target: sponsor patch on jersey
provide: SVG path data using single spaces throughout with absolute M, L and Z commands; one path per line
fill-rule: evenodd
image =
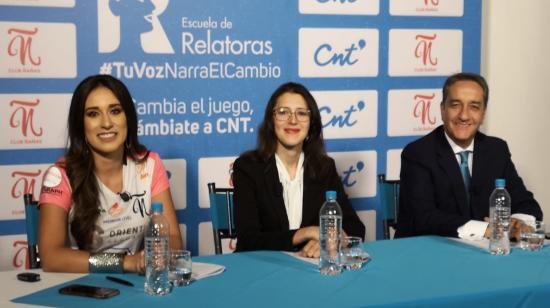
M 116 202 L 109 208 L 108 212 L 111 217 L 117 217 L 121 214 L 122 214 L 124 210 L 125 209 Z
M 57 166 L 56 168 L 55 166 L 50 168 L 46 175 L 44 179 L 43 185 L 46 187 L 52 188 L 56 187 L 60 185 L 62 179 L 62 175 L 61 171 Z

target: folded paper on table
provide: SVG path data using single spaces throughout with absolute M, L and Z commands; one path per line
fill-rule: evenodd
M 300 256 L 298 252 L 290 252 L 286 251 L 283 253 L 285 253 L 296 258 L 305 262 L 313 264 L 318 266 L 319 264 L 319 258 L 309 258 Z M 364 257 L 363 264 L 368 263 L 371 259 L 370 255 L 366 252 L 362 252 L 365 254 L 361 256 L 363 256 Z
M 488 238 L 484 238 L 480 240 L 470 240 L 457 238 L 449 237 L 447 238 L 450 239 L 460 243 L 479 248 L 484 250 L 488 250 L 489 248 L 489 242 L 490 242 Z M 518 248 L 520 247 L 518 242 L 511 242 L 511 248 Z M 545 240 L 544 242 L 544 246 L 548 245 L 550 244 L 550 240 Z
M 221 265 L 216 264 L 208 263 L 193 262 L 192 278 L 199 280 L 208 277 L 217 275 L 221 273 L 225 270 L 225 267 Z
M 298 252 L 294 252 L 284 251 L 284 253 L 285 253 L 296 258 L 305 262 L 310 263 L 315 265 L 319 265 L 319 258 L 309 258 L 300 256 Z
M 448 239 L 467 245 L 486 250 L 489 248 L 489 239 L 485 238 L 478 240 L 461 239 L 461 238 L 448 237 Z

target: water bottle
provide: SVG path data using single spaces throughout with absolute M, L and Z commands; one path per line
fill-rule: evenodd
M 509 194 L 505 188 L 505 179 L 495 179 L 495 188 L 489 198 L 490 206 L 490 226 L 491 234 L 489 247 L 491 254 L 500 255 L 507 255 L 510 251 L 509 231 L 511 208 L 511 199 Z
M 169 225 L 166 219 L 163 215 L 163 208 L 162 203 L 152 203 L 152 215 L 146 231 L 144 248 L 145 258 L 145 292 L 150 295 L 167 295 L 171 290 L 169 279 Z
M 342 211 L 336 200 L 336 191 L 326 191 L 326 200 L 320 210 L 320 222 L 319 226 L 320 232 L 320 252 L 319 269 L 321 274 L 328 275 L 335 275 L 341 273 L 342 267 L 340 260 L 340 255 L 342 235 Z

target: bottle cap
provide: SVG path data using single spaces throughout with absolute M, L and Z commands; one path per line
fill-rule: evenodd
M 505 179 L 496 179 L 495 182 L 495 186 L 498 187 L 504 187 L 506 186 L 506 182 Z
M 337 193 L 336 195 L 336 191 L 326 191 L 326 198 L 327 200 L 336 199 Z
M 153 212 L 162 212 L 163 210 L 163 204 L 159 202 L 156 202 L 152 204 L 151 208 Z

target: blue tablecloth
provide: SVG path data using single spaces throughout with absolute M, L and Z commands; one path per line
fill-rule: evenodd
M 143 276 L 131 274 L 121 275 L 126 279 L 134 282 L 135 288 L 112 283 L 99 274 L 89 275 L 71 282 L 119 288 L 122 294 L 111 299 L 101 300 L 59 295 L 58 290 L 62 285 L 40 291 L 14 300 L 19 303 L 59 306 L 146 307 L 152 305 L 174 305 L 171 307 L 329 307 L 400 306 L 489 307 L 550 307 L 550 246 L 536 253 L 514 249 L 509 256 L 493 256 L 484 250 L 440 237 L 418 237 L 397 240 L 369 242 L 364 247 L 374 259 L 359 271 L 347 271 L 337 276 L 324 276 L 319 274 L 316 266 L 280 252 L 264 251 L 217 256 L 197 257 L 196 261 L 223 264 L 227 270 L 220 275 L 200 280 L 186 287 L 177 288 L 169 295 L 162 297 L 147 296 L 143 290 Z

